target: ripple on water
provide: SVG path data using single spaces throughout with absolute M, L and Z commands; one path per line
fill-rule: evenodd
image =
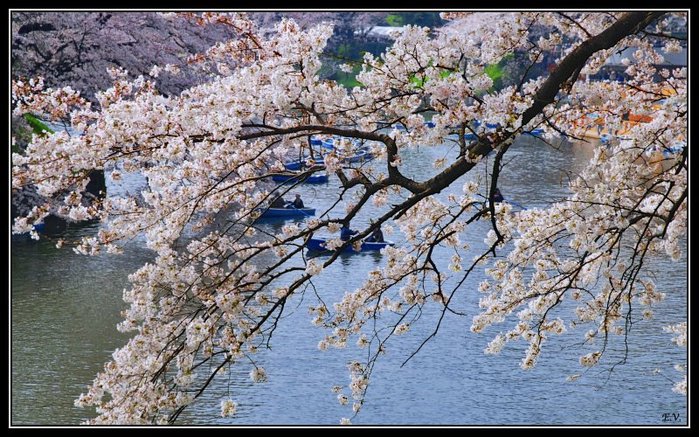
M 655 259 L 649 262 L 657 276 L 656 282 L 669 297 L 655 308 L 656 320 L 636 324 L 629 340 L 629 360 L 610 375 L 594 370 L 574 382 L 565 382 L 566 376 L 580 372 L 574 346 L 578 337 L 565 335 L 546 346 L 536 368 L 525 372 L 518 367 L 523 354 L 521 343 L 505 349 L 499 357 L 482 354 L 488 340 L 500 327 L 478 337 L 469 331 L 471 319 L 477 308 L 479 274 L 460 289 L 455 303 L 467 313 L 465 317 L 447 315 L 438 336 L 402 368 L 401 364 L 432 329 L 427 315 L 405 335 L 388 345 L 388 353 L 377 365 L 363 411 L 352 423 L 363 424 L 662 424 L 662 413 L 678 413 L 686 424 L 686 398 L 672 393 L 667 378 L 680 379 L 672 365 L 686 361 L 686 351 L 676 347 L 657 327 L 683 320 L 687 297 L 686 259 L 677 264 Z M 76 424 L 93 413 L 73 407 L 73 402 L 126 337 L 114 329 L 125 306 L 121 299 L 123 289 L 128 286 L 127 275 L 153 256 L 135 240 L 126 256 L 83 257 L 66 250 L 57 250 L 50 241 L 12 241 L 11 265 L 12 355 L 11 420 L 13 424 Z M 257 357 L 269 374 L 269 383 L 253 384 L 248 377 L 249 368 L 232 368 L 230 382 L 222 378 L 181 417 L 184 424 L 335 424 L 352 411 L 340 406 L 330 386 L 349 382 L 345 364 L 358 353 L 355 348 L 321 353 L 316 346 L 324 331 L 311 325 L 305 301 L 298 307 L 288 305 L 289 314 L 275 333 L 271 350 L 262 350 Z M 529 207 L 542 205 L 565 194 L 565 172 L 578 170 L 589 155 L 566 145 L 558 152 L 534 141 L 512 147 L 518 163 L 506 166 L 500 179 L 504 196 Z M 325 301 L 334 301 L 360 284 L 364 273 L 380 264 L 381 256 L 343 256 L 315 282 Z M 423 148 L 407 155 L 405 167 L 413 169 L 416 177 L 425 178 L 436 171 L 424 163 L 448 153 L 445 148 Z M 297 187 L 306 202 L 324 212 L 332 203 L 337 180 L 326 185 Z M 239 405 L 235 418 L 219 418 L 219 403 L 230 392 Z M 125 183 L 109 193 L 137 191 L 145 181 L 125 176 Z M 356 228 L 367 224 L 377 213 L 370 206 L 352 222 Z M 483 237 L 479 223 L 466 238 L 475 247 L 480 247 Z M 95 233 L 97 225 L 69 229 L 76 235 Z M 465 177 L 483 177 L 483 165 Z M 455 183 L 453 189 L 459 193 L 463 182 Z M 344 205 L 328 214 L 336 217 Z M 524 151 L 537 146 L 536 152 Z

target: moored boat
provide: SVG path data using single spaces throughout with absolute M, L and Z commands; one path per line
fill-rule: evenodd
M 342 162 L 348 164 L 368 161 L 373 159 L 373 156 L 367 147 L 363 147 L 363 148 L 356 150 L 354 155 L 342 158 Z M 299 171 L 307 166 L 307 159 L 304 160 L 288 161 L 284 163 L 285 168 L 290 171 Z M 315 165 L 324 165 L 325 161 L 323 156 L 316 156 L 314 160 Z
M 268 208 L 261 213 L 260 218 L 301 218 L 305 217 L 314 216 L 316 211 L 314 208 L 299 208 L 290 207 L 286 208 Z
M 373 156 L 369 150 L 365 148 L 361 148 L 353 156 L 347 157 L 342 160 L 346 163 L 354 163 L 366 161 L 373 159 Z
M 291 182 L 292 183 L 300 181 L 304 183 L 315 184 L 325 183 L 328 182 L 329 178 L 328 174 L 326 173 L 307 175 L 302 174 L 304 173 L 292 172 L 287 173 L 274 175 L 272 177 L 272 181 L 283 183 Z
M 325 245 L 328 239 L 324 238 L 310 238 L 306 244 L 306 248 L 310 251 L 321 252 L 332 252 L 336 250 L 327 249 Z M 379 242 L 372 242 L 362 241 L 360 252 L 364 252 L 379 251 L 388 246 L 392 246 L 395 244 L 389 241 Z M 351 244 L 343 248 L 343 252 L 357 252 Z
M 536 137 L 540 137 L 542 136 L 544 132 L 543 128 L 536 128 L 529 131 L 524 131 L 523 134 L 525 134 Z
M 307 167 L 307 161 L 305 158 L 304 160 L 288 161 L 284 163 L 285 168 L 290 171 L 298 171 L 303 168 Z M 314 158 L 315 165 L 324 165 L 324 157 L 318 156 Z

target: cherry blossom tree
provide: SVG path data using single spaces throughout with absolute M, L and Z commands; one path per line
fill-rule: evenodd
M 234 37 L 237 31 L 222 23 L 203 27 L 184 17 L 174 21 L 168 19 L 161 14 L 140 12 L 13 12 L 11 16 L 12 34 L 11 62 L 13 77 L 31 77 L 42 76 L 48 85 L 54 87 L 68 84 L 90 100 L 96 91 L 106 89 L 112 83 L 107 70 L 111 68 L 123 68 L 136 75 L 149 73 L 154 65 L 185 65 L 190 55 L 202 52 L 218 41 Z M 159 90 L 167 94 L 177 93 L 201 80 L 202 75 L 193 70 L 187 70 L 182 74 L 174 75 L 164 71 L 158 83 Z
M 216 63 L 205 62 L 201 57 L 193 56 L 207 50 L 216 42 L 231 39 L 245 31 L 224 20 L 202 20 L 190 13 L 171 16 L 150 12 L 13 12 L 11 16 L 12 34 L 12 75 L 19 80 L 37 76 L 49 86 L 58 87 L 68 84 L 83 97 L 94 102 L 94 93 L 111 85 L 110 69 L 123 68 L 136 75 L 150 74 L 159 78 L 157 85 L 159 91 L 166 94 L 176 94 L 184 89 L 209 78 L 211 69 L 218 68 Z M 12 192 L 12 218 L 16 217 L 18 211 L 24 214 L 40 204 L 33 186 Z M 13 149 L 26 147 L 28 129 L 21 118 L 12 119 Z M 70 127 L 68 112 L 59 113 L 53 111 L 49 113 L 52 121 Z M 102 172 L 93 172 L 97 188 L 88 192 L 98 196 L 104 182 Z
M 293 20 L 282 19 L 271 36 L 261 36 L 244 14 L 206 14 L 201 20 L 228 20 L 244 33 L 202 56 L 227 66 L 208 82 L 167 97 L 157 91 L 157 78 L 130 78 L 124 70 L 112 70 L 113 86 L 96 95 L 97 105 L 89 104 L 69 88 L 47 89 L 38 81 L 12 83 L 16 112 L 51 113 L 68 118 L 85 135 L 77 137 L 61 133 L 32 139 L 24 154 L 13 154 L 13 190 L 32 184 L 46 201 L 13 224 L 13 232 L 27 232 L 50 211 L 71 219 L 97 218 L 105 223 L 95 236 L 86 237 L 73 249 L 81 253 L 122 252 L 124 243 L 141 234 L 156 257 L 130 276 L 131 288 L 123 293 L 128 307 L 118 328 L 134 336 L 116 352 L 76 405 L 96 407 L 95 424 L 171 423 L 231 365 L 248 366 L 253 381 L 264 382 L 268 374 L 255 360 L 255 351 L 271 343 L 290 301 L 301 295 L 310 300 L 313 322 L 328 331 L 319 348 L 342 348 L 352 341 L 364 350 L 349 367 L 350 385 L 337 387 L 339 401 L 359 413 L 375 365 L 395 335 L 410 335 L 413 322 L 435 312 L 433 338 L 458 293 L 481 293 L 480 308 L 470 327 L 476 333 L 503 322 L 509 328 L 493 338 L 485 352 L 498 353 L 507 342 L 523 341 L 527 349 L 520 366 L 525 370 L 535 365 L 550 338 L 571 329 L 596 350 L 579 356 L 582 367 L 599 366 L 610 344 L 624 343 L 637 316 L 652 317 L 652 306 L 665 297 L 652 280 L 645 263 L 651 254 L 679 260 L 687 230 L 687 69 L 661 70 L 654 42 L 661 41 L 666 51 L 679 50 L 679 40 L 664 33 L 671 19 L 687 19 L 682 13 L 638 12 L 510 13 L 478 21 L 478 13 L 449 13 L 442 16 L 453 21 L 469 20 L 473 26 L 447 26 L 435 35 L 420 27 L 409 27 L 382 56 L 365 55 L 357 80 L 363 85 L 350 90 L 318 77 L 321 53 L 333 29 L 325 23 L 303 31 Z M 606 146 L 597 146 L 586 170 L 570 181 L 568 198 L 545 207 L 513 212 L 510 203 L 493 201 L 504 160 L 515 138 L 540 127 L 551 144 L 562 136 L 581 137 L 580 119 L 593 113 L 602 116 L 608 129 L 625 133 Z M 401 244 L 384 249 L 381 265 L 365 273 L 367 281 L 332 305 L 312 290 L 314 282 L 339 256 L 339 251 L 322 258 L 307 257 L 304 244 L 317 232 L 335 233 L 371 203 L 381 211 L 374 221 L 348 240 L 329 239 L 328 248 L 355 247 L 378 226 L 400 236 Z M 306 175 L 329 170 L 341 181 L 335 205 L 300 223 L 288 224 L 274 235 L 255 224 L 273 196 L 270 178 L 282 171 L 286 160 L 307 153 Z M 107 198 L 86 208 L 79 202 L 87 168 L 109 168 L 114 181 L 131 171 L 147 176 L 147 187 L 136 196 Z M 528 52 L 532 67 L 545 53 L 555 53 L 555 68 L 543 75 L 494 91 L 484 68 L 516 50 Z M 454 160 L 436 160 L 437 175 L 423 181 L 409 177 L 401 158 L 418 146 L 452 143 L 459 152 Z M 626 82 L 581 82 L 580 76 L 598 70 L 611 54 L 627 47 L 637 48 L 628 65 Z M 491 177 L 486 183 L 466 182 L 459 194 L 437 197 L 492 152 Z M 461 239 L 477 220 L 488 220 L 487 249 L 475 254 Z M 319 166 L 313 158 L 310 136 L 336 136 L 336 146 Z M 343 159 L 355 152 L 358 143 L 368 148 L 382 166 L 351 166 Z M 651 122 L 625 125 L 625 113 L 652 112 Z M 489 275 L 477 290 L 462 286 L 476 269 Z M 679 346 L 686 345 L 686 321 L 669 328 Z M 236 399 L 223 399 L 221 415 L 235 414 Z M 547 37 L 529 35 L 533 27 L 550 29 Z M 452 252 L 447 259 L 433 255 L 438 246 Z M 476 119 L 499 125 L 496 130 L 472 123 Z M 674 388 L 686 393 L 686 380 Z

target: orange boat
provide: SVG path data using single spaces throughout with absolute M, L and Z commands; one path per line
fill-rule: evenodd
M 593 116 L 582 116 L 575 124 L 577 127 L 585 129 L 581 136 L 586 138 L 599 139 L 603 137 L 613 135 L 622 136 L 626 134 L 636 125 L 640 123 L 647 123 L 652 121 L 652 117 L 644 114 L 635 114 L 631 113 L 623 117 L 622 128 L 612 132 L 606 126 L 605 119 L 596 114 L 590 114 Z
M 635 125 L 652 121 L 652 116 L 647 114 L 641 114 L 627 113 L 622 116 L 622 124 L 621 128 L 614 132 L 606 127 L 604 115 L 597 113 L 592 113 L 582 117 L 574 123 L 578 128 L 585 129 L 581 135 L 587 138 L 600 139 L 604 136 L 609 136 L 613 135 L 622 136 L 626 135 Z M 668 88 L 662 88 L 657 84 L 648 84 L 645 91 L 650 93 L 659 94 L 669 97 L 676 94 L 675 90 Z M 659 109 L 661 105 L 654 105 L 653 109 Z M 625 98 L 625 91 L 621 91 L 622 98 Z

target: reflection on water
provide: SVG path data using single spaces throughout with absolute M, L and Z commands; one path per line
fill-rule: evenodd
M 455 306 L 466 313 L 465 317 L 447 314 L 437 337 L 402 368 L 403 361 L 434 328 L 434 308 L 427 306 L 424 315 L 411 329 L 411 334 L 395 338 L 388 346 L 388 354 L 377 364 L 362 412 L 354 424 L 686 424 L 686 398 L 672 393 L 669 379 L 681 378 L 672 365 L 686 361 L 686 351 L 676 347 L 658 327 L 684 320 L 687 297 L 686 260 L 675 264 L 661 258 L 650 261 L 656 282 L 668 298 L 655 308 L 655 319 L 634 324 L 630 338 L 628 362 L 610 374 L 591 369 L 575 382 L 566 382 L 566 376 L 582 372 L 577 362 L 576 335 L 557 336 L 547 344 L 537 366 L 532 371 L 520 371 L 521 345 L 506 348 L 498 357 L 481 353 L 496 328 L 477 336 L 470 332 L 471 317 L 478 311 L 476 287 L 482 276 L 476 275 L 455 295 Z M 11 282 L 12 424 L 76 424 L 94 413 L 73 407 L 73 401 L 127 337 L 114 329 L 125 306 L 121 299 L 123 289 L 128 287 L 127 275 L 153 256 L 136 241 L 128 247 L 126 256 L 105 255 L 86 257 L 55 248 L 51 240 L 32 241 L 12 241 Z M 316 346 L 325 333 L 312 325 L 303 296 L 291 302 L 274 336 L 271 349 L 260 352 L 258 358 L 269 374 L 269 382 L 254 385 L 247 375 L 249 369 L 232 367 L 230 377 L 221 380 L 181 417 L 184 424 L 333 424 L 352 413 L 339 405 L 330 387 L 348 383 L 346 361 L 360 356 L 355 346 L 321 353 Z M 500 182 L 505 197 L 530 208 L 564 197 L 569 173 L 576 173 L 589 157 L 588 146 L 562 145 L 560 152 L 529 139 L 512 147 Z M 326 302 L 334 302 L 361 284 L 367 271 L 383 262 L 376 253 L 342 254 L 313 284 Z M 422 148 L 405 156 L 406 173 L 421 180 L 438 171 L 430 167 L 433 157 L 449 154 L 446 147 Z M 327 185 L 294 187 L 320 215 L 331 207 L 339 181 L 332 179 Z M 239 405 L 235 418 L 219 418 L 219 402 L 230 392 Z M 475 248 L 482 247 L 486 223 L 475 223 L 466 239 Z M 353 220 L 353 228 L 365 227 L 380 211 L 370 206 Z M 94 234 L 96 225 L 68 229 L 73 236 Z M 463 178 L 486 178 L 483 164 Z M 267 232 L 279 232 L 281 223 L 259 223 Z M 326 215 L 338 217 L 346 204 L 340 204 Z M 680 422 L 662 422 L 673 414 L 679 414 Z M 456 181 L 452 190 L 459 192 L 464 181 Z M 111 187 L 110 193 L 136 188 Z M 446 251 L 438 249 L 435 256 L 448 256 Z M 612 350 L 609 359 L 621 357 Z
M 114 349 L 124 343 L 127 338 L 114 329 L 120 318 L 119 312 L 126 306 L 121 300 L 121 290 L 127 286 L 126 276 L 137 267 L 136 263 L 146 260 L 149 255 L 136 247 L 132 247 L 136 252 L 133 257 L 121 257 L 110 255 L 95 257 L 80 256 L 69 250 L 55 249 L 55 242 L 43 239 L 38 242 L 27 240 L 12 242 L 11 284 L 12 423 L 77 423 L 88 415 L 88 411 L 73 408 L 73 401 L 102 367 Z M 96 232 L 94 226 L 71 231 L 88 234 Z

